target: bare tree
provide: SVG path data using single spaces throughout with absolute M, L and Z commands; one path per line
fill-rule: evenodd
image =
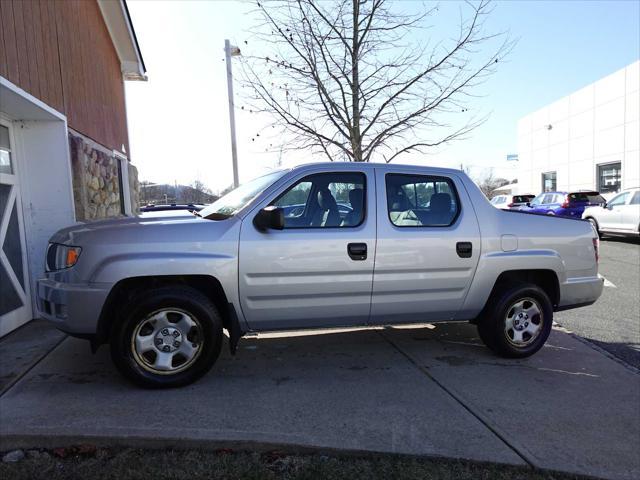
M 182 188 L 181 196 L 184 203 L 202 204 L 211 202 L 213 197 L 213 193 L 210 188 L 205 185 L 199 178 L 194 179 L 190 185 Z
M 499 188 L 510 183 L 509 181 L 505 179 L 494 175 L 493 169 L 488 169 L 483 172 L 482 176 L 473 179 L 480 189 L 489 200 L 495 196 L 494 191 Z
M 262 21 L 257 30 L 258 49 L 265 48 L 268 53 L 244 56 L 244 79 L 250 93 L 249 107 L 252 112 L 268 112 L 275 117 L 274 125 L 284 128 L 289 149 L 305 148 L 324 153 L 330 160 L 367 161 L 380 157 L 388 163 L 403 153 L 422 152 L 455 139 L 462 138 L 486 119 L 470 114 L 467 104 L 476 87 L 488 77 L 513 45 L 506 35 L 484 33 L 484 22 L 492 10 L 487 0 L 464 4 L 465 12 L 461 7 L 459 28 L 452 39 L 435 42 L 427 37 L 427 20 L 438 12 L 437 6 L 413 15 L 396 12 L 397 5 L 384 0 L 273 0 L 256 5 Z M 480 53 L 485 44 L 493 47 L 490 54 Z

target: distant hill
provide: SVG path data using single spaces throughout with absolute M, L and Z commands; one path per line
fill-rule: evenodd
M 219 198 L 219 197 L 211 193 L 206 187 L 196 188 L 192 186 L 184 185 L 154 184 L 147 182 L 141 182 L 140 189 L 140 205 L 155 204 L 170 204 L 174 203 L 181 204 L 186 204 L 190 203 L 197 204 L 208 204 L 213 202 Z

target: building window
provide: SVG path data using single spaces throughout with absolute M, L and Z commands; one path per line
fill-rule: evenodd
M 11 156 L 11 151 L 9 139 L 9 131 L 7 127 L 0 125 L 0 174 L 6 174 L 10 175 L 13 174 L 13 170 Z M 2 214 L 1 210 L 0 214 Z
M 128 170 L 128 159 L 118 151 L 113 151 L 115 161 L 116 159 L 118 170 L 118 179 L 120 191 L 120 213 L 124 215 L 131 215 L 132 213 L 130 195 L 130 190 Z
M 618 192 L 621 188 L 621 162 L 597 166 L 598 172 L 598 190 L 602 193 L 607 193 Z
M 542 174 L 542 192 L 549 192 L 556 191 L 557 185 L 556 180 L 557 176 L 556 172 L 547 172 Z

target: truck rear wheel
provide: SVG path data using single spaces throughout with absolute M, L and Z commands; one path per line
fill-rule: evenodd
M 150 291 L 141 292 L 123 306 L 121 317 L 112 329 L 110 343 L 112 360 L 120 372 L 126 377 L 138 385 L 149 388 L 166 388 L 182 386 L 193 382 L 209 371 L 219 356 L 222 342 L 222 321 L 214 304 L 205 296 L 196 290 L 188 287 L 178 285 L 163 287 Z
M 478 332 L 485 345 L 499 355 L 514 358 L 522 358 L 530 356 L 542 348 L 550 333 L 553 320 L 553 309 L 550 299 L 542 289 L 532 284 L 520 284 L 511 288 L 499 289 L 489 300 L 488 309 L 478 323 Z

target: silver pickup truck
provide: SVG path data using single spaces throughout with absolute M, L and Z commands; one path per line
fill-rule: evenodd
M 246 183 L 192 216 L 165 218 L 131 218 L 77 225 L 56 232 L 48 245 L 46 277 L 37 283 L 40 314 L 68 334 L 89 339 L 94 349 L 109 342 L 114 363 L 126 377 L 145 387 L 170 387 L 188 384 L 209 371 L 219 355 L 225 328 L 232 354 L 245 332 L 447 321 L 474 322 L 484 343 L 499 355 L 521 359 L 541 349 L 551 331 L 553 312 L 594 303 L 602 292 L 603 280 L 598 274 L 598 236 L 589 222 L 499 210 L 492 206 L 477 187 L 462 171 L 414 166 L 325 162 L 276 171 Z

